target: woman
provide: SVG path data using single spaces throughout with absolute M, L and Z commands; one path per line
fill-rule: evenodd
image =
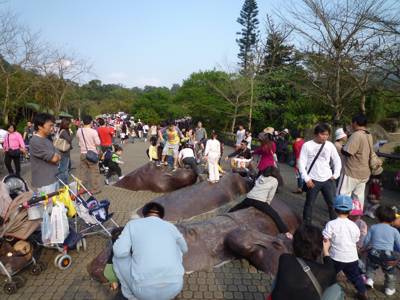
M 70 120 L 68 119 L 62 119 L 61 123 L 60 124 L 59 134 L 59 138 L 66 140 L 70 145 L 70 149 L 64 152 L 60 152 L 61 154 L 61 159 L 60 161 L 58 171 L 59 169 L 59 176 L 62 181 L 67 184 L 69 183 L 69 175 L 68 173 L 71 160 L 70 155 L 70 151 L 72 148 L 72 141 L 73 137 L 70 134 Z
M 16 131 L 16 126 L 13 124 L 9 124 L 7 127 L 8 134 L 5 138 L 3 145 L 5 156 L 4 162 L 9 173 L 10 174 L 15 174 L 20 177 L 20 160 L 21 152 L 25 154 L 26 150 L 25 145 L 21 134 Z M 13 170 L 12 165 L 12 161 L 14 162 L 15 172 Z
M 292 193 L 295 193 L 302 194 L 303 192 L 303 183 L 304 183 L 299 170 L 299 162 L 301 150 L 302 147 L 305 142 L 302 132 L 298 131 L 295 135 L 295 140 L 293 144 L 293 150 L 295 158 L 295 164 L 294 168 L 297 181 L 297 190 Z
M 316 278 L 323 291 L 336 283 L 336 274 L 333 262 L 329 256 L 329 249 L 330 245 L 329 241 L 323 240 L 321 229 L 311 225 L 305 225 L 296 230 L 293 239 L 293 250 L 294 254 L 282 254 L 279 259 L 279 265 L 274 287 L 270 299 L 275 300 L 300 299 L 315 300 L 321 299 L 314 285 L 300 264 L 298 258 L 302 259 L 307 266 L 309 267 Z M 322 264 L 316 261 L 321 257 L 321 251 L 324 256 Z
M 255 149 L 253 153 L 253 154 L 262 156 L 261 157 L 261 158 L 258 165 L 259 174 L 260 174 L 268 167 L 276 167 L 276 163 L 274 159 L 274 155 L 276 151 L 276 145 L 274 141 L 273 140 L 273 136 L 269 133 L 265 134 L 262 134 L 260 139 L 261 141 L 261 146 Z
M 221 145 L 219 141 L 217 139 L 217 135 L 214 130 L 211 135 L 211 139 L 208 140 L 206 144 L 205 153 L 205 158 L 208 162 L 208 169 L 209 177 L 208 181 L 212 183 L 217 183 L 219 180 L 219 167 L 218 162 L 220 158 L 221 154 Z

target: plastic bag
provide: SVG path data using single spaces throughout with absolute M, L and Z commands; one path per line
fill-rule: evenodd
M 53 207 L 50 220 L 51 224 L 51 243 L 58 244 L 63 243 L 64 241 L 67 237 L 69 233 L 69 226 L 68 219 L 66 214 L 66 210 L 65 206 L 61 203 L 57 202 L 55 206 Z
M 51 225 L 49 213 L 47 207 L 45 207 L 43 213 L 42 221 L 41 226 L 42 242 L 44 245 L 52 243 L 51 242 L 51 231 L 52 227 Z

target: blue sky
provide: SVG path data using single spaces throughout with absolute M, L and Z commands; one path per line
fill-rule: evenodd
M 20 21 L 35 31 L 40 31 L 43 39 L 55 47 L 64 48 L 89 61 L 93 66 L 94 77 L 106 83 L 120 83 L 128 87 L 149 85 L 170 86 L 174 83 L 180 83 L 193 72 L 215 68 L 227 69 L 235 66 L 237 59 L 236 33 L 241 27 L 236 22 L 244 0 L 89 0 L 10 0 L 6 5 L 18 15 Z M 267 13 L 271 14 L 274 0 L 259 0 L 259 18 L 261 22 Z

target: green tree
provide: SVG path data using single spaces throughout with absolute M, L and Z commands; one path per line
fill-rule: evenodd
M 239 64 L 241 67 L 243 73 L 246 74 L 247 73 L 251 63 L 254 50 L 258 40 L 258 27 L 259 21 L 257 17 L 258 11 L 257 2 L 254 0 L 245 0 L 240 13 L 240 17 L 236 20 L 243 27 L 241 31 L 236 34 L 240 36 L 236 41 L 239 46 L 239 50 L 238 57 L 240 60 Z

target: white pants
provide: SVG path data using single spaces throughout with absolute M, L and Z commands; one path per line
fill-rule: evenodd
M 208 156 L 208 164 L 209 180 L 212 181 L 218 181 L 219 179 L 218 161 L 220 157 L 219 155 L 214 155 L 210 153 Z
M 356 196 L 359 200 L 362 207 L 363 209 L 364 207 L 365 193 L 365 189 L 368 178 L 366 179 L 358 179 L 350 177 L 344 174 L 340 177 L 339 184 L 337 190 L 337 195 L 345 195 L 352 196 L 352 195 Z

